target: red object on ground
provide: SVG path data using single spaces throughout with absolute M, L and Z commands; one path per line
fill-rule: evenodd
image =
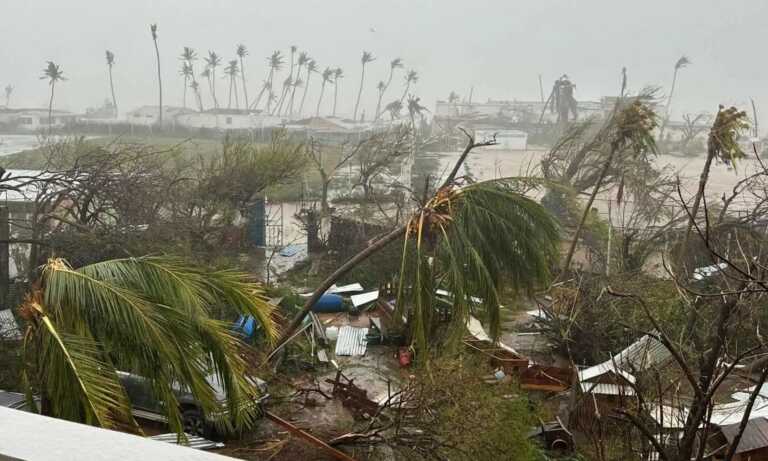
M 403 347 L 398 350 L 398 361 L 400 366 L 404 368 L 409 366 L 412 362 L 413 356 L 413 352 L 408 348 Z

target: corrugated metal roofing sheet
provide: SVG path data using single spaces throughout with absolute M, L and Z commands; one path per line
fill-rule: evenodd
M 760 418 L 750 419 L 743 433 L 735 453 L 741 453 L 756 450 L 761 448 L 768 447 L 768 419 Z M 740 423 L 720 427 L 722 432 L 730 445 L 739 430 Z
M 660 342 L 655 338 L 649 335 L 645 335 L 614 356 L 611 361 L 619 367 L 626 367 L 635 370 L 641 371 L 663 363 L 671 357 L 669 350 Z
M 586 393 L 604 395 L 614 395 L 635 396 L 635 391 L 629 386 L 627 386 L 612 384 L 581 382 L 580 385 L 582 391 Z
M 148 438 L 154 440 L 174 444 L 179 444 L 187 447 L 201 450 L 205 450 L 217 448 L 222 448 L 226 445 L 222 443 L 209 440 L 195 435 L 185 434 L 187 438 L 187 443 L 178 443 L 178 438 L 176 433 L 167 433 L 153 436 Z
M 366 336 L 368 332 L 368 328 L 359 328 L 348 326 L 342 326 L 339 331 L 335 351 L 335 356 L 361 356 L 365 354 L 367 346 Z
M 22 338 L 22 334 L 10 308 L 5 310 L 0 310 L 0 340 L 17 340 Z
M 350 298 L 352 302 L 355 307 L 359 307 L 361 306 L 377 300 L 379 297 L 379 290 L 363 293 L 356 295 L 352 295 Z

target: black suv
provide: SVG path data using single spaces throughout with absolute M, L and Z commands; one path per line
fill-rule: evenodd
M 131 402 L 133 409 L 132 413 L 135 417 L 164 423 L 168 422 L 165 416 L 164 403 L 155 398 L 149 381 L 144 377 L 126 372 L 118 371 L 119 378 Z M 175 393 L 181 409 L 185 433 L 205 437 L 213 436 L 217 433 L 213 420 L 205 417 L 199 404 L 190 392 L 183 390 L 179 387 L 175 387 Z M 207 381 L 211 385 L 218 400 L 223 404 L 227 398 L 225 390 L 217 375 L 213 374 L 207 377 Z M 258 406 L 260 412 L 262 406 L 269 397 L 266 383 L 258 378 L 254 378 L 256 385 L 261 395 L 253 404 Z

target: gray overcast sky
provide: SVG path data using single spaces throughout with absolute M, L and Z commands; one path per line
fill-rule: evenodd
M 588 99 L 616 93 L 622 65 L 629 69 L 630 88 L 636 90 L 649 83 L 669 88 L 673 64 L 684 53 L 694 62 L 681 72 L 674 114 L 716 109 L 718 103 L 746 105 L 751 96 L 768 115 L 768 96 L 765 89 L 768 61 L 758 50 L 766 42 L 768 3 L 763 0 L 479 0 L 376 0 L 280 0 L 4 0 L 0 39 L 0 85 L 12 84 L 16 87 L 11 106 L 46 106 L 48 86 L 39 77 L 47 59 L 59 63 L 69 79 L 57 89 L 56 107 L 73 111 L 100 104 L 108 95 L 104 50 L 109 49 L 116 53 L 115 82 L 120 111 L 156 102 L 154 55 L 148 24 L 158 22 L 166 104 L 181 105 L 182 86 L 177 57 L 183 45 L 190 46 L 202 54 L 211 49 L 232 60 L 236 43 L 245 43 L 251 52 L 246 65 L 252 96 L 266 73 L 265 57 L 273 50 L 296 45 L 316 59 L 321 67 L 340 66 L 346 71 L 339 102 L 342 112 L 351 112 L 360 72 L 359 58 L 363 49 L 372 51 L 378 59 L 368 67 L 364 97 L 367 114 L 374 112 L 376 82 L 385 78 L 390 60 L 398 56 L 422 75 L 416 92 L 431 109 L 436 99 L 445 99 L 452 89 L 464 97 L 474 84 L 476 99 L 538 99 L 537 75 L 543 74 L 546 90 L 557 76 L 566 72 L 577 85 L 577 99 Z M 307 104 L 311 108 L 321 80 L 316 77 Z M 402 91 L 398 74 L 388 99 Z M 218 94 L 226 93 L 226 81 L 220 80 Z

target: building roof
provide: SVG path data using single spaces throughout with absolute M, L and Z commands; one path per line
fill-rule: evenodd
M 191 109 L 175 106 L 171 106 L 163 105 L 163 114 L 188 113 L 197 112 Z M 142 113 L 158 113 L 159 111 L 158 106 L 152 105 L 145 105 L 131 110 L 127 112 L 127 114 Z
M 768 447 L 768 419 L 762 417 L 751 419 L 747 424 L 739 442 L 736 453 L 740 453 L 752 451 L 763 448 Z M 733 441 L 739 430 L 740 423 L 736 423 L 730 425 L 722 426 L 720 430 L 730 445 Z
M 660 405 L 650 404 L 648 412 L 651 418 L 660 426 L 667 429 L 682 429 L 686 421 L 688 414 L 688 409 L 682 406 Z
M 614 395 L 635 396 L 635 391 L 629 386 L 613 384 L 581 382 L 580 385 L 582 392 L 591 394 L 606 395 Z
M 29 202 L 34 201 L 41 187 L 37 178 L 43 179 L 46 175 L 40 170 L 14 169 L 10 169 L 6 171 L 6 176 L 3 182 L 4 187 L 0 189 L 0 201 L 7 202 Z
M 0 431 L 0 458 L 7 457 L 40 461 L 58 461 L 68 459 L 84 459 L 104 461 L 119 461 L 135 458 L 149 460 L 184 461 L 216 461 L 233 460 L 233 458 L 162 442 L 124 433 L 71 422 L 26 412 L 0 407 L 0 419 L 5 427 L 12 427 L 13 430 Z
M 631 374 L 616 367 L 610 360 L 600 364 L 587 368 L 578 372 L 579 380 L 580 382 L 590 381 L 598 377 L 611 373 L 620 376 L 629 382 L 634 384 L 636 382 L 636 378 Z
M 665 362 L 671 357 L 671 353 L 662 343 L 652 336 L 645 335 L 611 358 L 611 363 L 615 363 L 618 367 L 633 370 L 642 371 L 655 366 L 660 365 Z
M 18 340 L 22 338 L 22 333 L 10 308 L 4 310 L 0 310 L 0 340 Z

